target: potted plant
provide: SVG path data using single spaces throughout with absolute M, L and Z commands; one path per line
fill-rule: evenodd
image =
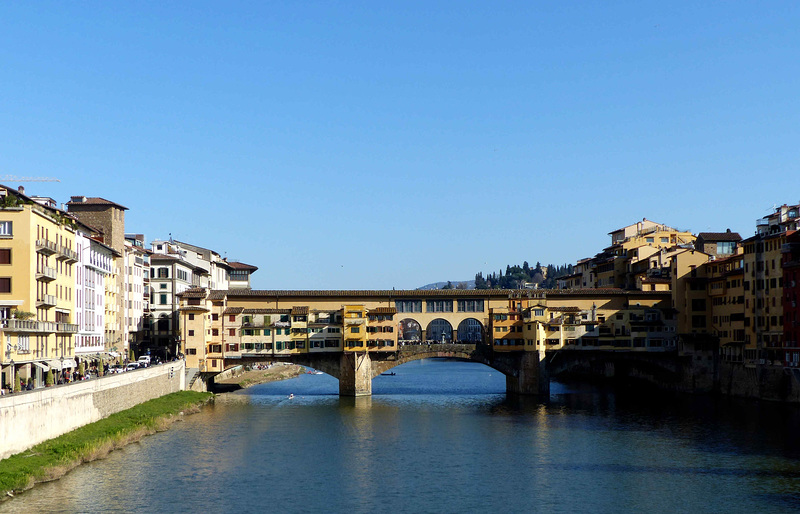
M 21 383 L 19 374 L 15 374 L 14 387 L 13 392 L 17 393 L 21 391 Z
M 45 381 L 45 386 L 48 387 L 52 386 L 54 384 L 54 380 L 53 371 L 51 368 L 47 373 Z

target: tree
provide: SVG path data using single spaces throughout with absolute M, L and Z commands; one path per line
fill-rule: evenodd
M 16 373 L 15 375 L 13 391 L 16 393 L 21 391 L 21 383 L 19 373 Z
M 453 289 L 453 285 L 451 281 L 446 282 L 448 283 L 441 289 Z
M 46 387 L 47 386 L 52 386 L 54 383 L 54 377 L 53 370 L 51 369 L 47 372 L 45 382 Z

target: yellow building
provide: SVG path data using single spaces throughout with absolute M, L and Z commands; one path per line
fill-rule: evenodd
M 365 304 L 344 304 L 343 309 L 344 351 L 348 352 L 363 352 L 367 351 L 367 316 Z
M 368 310 L 367 331 L 367 347 L 369 352 L 391 352 L 396 350 L 397 346 L 397 335 L 395 318 L 396 314 L 396 308 L 390 307 L 380 307 Z
M 87 228 L 56 207 L 54 200 L 29 198 L 22 192 L 0 185 L 0 319 L 2 323 L 0 334 L 0 365 L 4 384 L 11 388 L 16 373 L 24 381 L 31 379 L 37 386 L 44 384 L 44 372 L 51 370 L 75 370 L 73 335 L 78 331 L 74 313 L 76 279 L 72 266 L 79 260 L 74 248 L 76 230 L 80 227 L 88 232 Z

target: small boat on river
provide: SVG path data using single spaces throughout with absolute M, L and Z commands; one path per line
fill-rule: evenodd
M 387 373 L 381 373 L 381 376 L 394 376 L 397 374 L 394 372 L 391 372 Z

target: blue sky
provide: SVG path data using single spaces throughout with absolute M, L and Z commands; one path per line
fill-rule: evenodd
M 644 217 L 695 232 L 734 230 L 748 237 L 774 204 L 800 202 L 798 163 L 800 156 L 800 4 L 793 2 L 548 2 L 36 2 L 0 2 L 0 175 L 57 177 L 60 183 L 27 183 L 25 191 L 67 202 L 71 195 L 101 196 L 128 207 L 126 231 L 146 234 L 147 240 L 172 236 L 260 267 L 253 280 L 256 288 L 297 289 L 413 288 L 440 280 L 463 280 L 522 261 L 564 263 L 594 254 L 608 244 L 608 232 Z

